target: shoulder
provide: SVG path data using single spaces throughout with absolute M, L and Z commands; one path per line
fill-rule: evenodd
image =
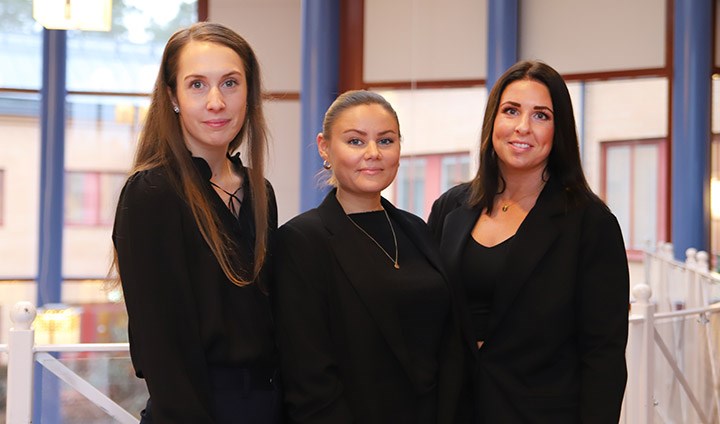
M 454 210 L 466 204 L 469 198 L 471 188 L 469 183 L 463 183 L 448 190 L 435 201 L 432 206 L 430 215 L 428 219 L 428 224 L 434 237 L 439 241 L 441 237 L 442 231 L 444 225 L 445 217 Z
M 451 188 L 444 193 L 436 200 L 434 204 L 438 204 L 443 206 L 452 208 L 453 209 L 462 205 L 466 203 L 469 198 L 470 193 L 471 189 L 470 183 L 464 183 Z
M 297 238 L 304 238 L 324 232 L 324 226 L 317 209 L 312 209 L 294 217 L 281 226 L 280 227 L 277 232 L 277 237 L 280 239 Z
M 179 200 L 180 196 L 171 181 L 165 170 L 161 168 L 154 168 L 147 170 L 139 171 L 129 177 L 122 190 L 120 197 L 120 203 L 126 205 L 133 205 L 143 207 L 152 207 L 159 204 L 165 204 Z

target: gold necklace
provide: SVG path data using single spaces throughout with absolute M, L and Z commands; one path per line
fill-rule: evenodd
M 399 269 L 398 256 L 398 245 L 394 228 L 386 210 L 384 208 L 383 211 L 390 226 L 391 231 L 395 248 L 395 257 L 393 258 L 375 239 L 354 221 L 350 216 L 346 214 L 346 216 L 355 227 L 357 228 L 379 247 L 382 251 L 393 263 L 395 269 Z
M 543 182 L 540 187 L 537 191 L 526 195 L 516 200 L 511 203 L 507 203 L 503 204 L 501 208 L 502 212 L 507 212 L 507 211 L 513 203 L 517 205 L 522 200 L 528 197 L 535 195 L 539 195 L 539 194 L 544 186 L 544 182 Z M 510 200 L 512 199 L 507 199 Z

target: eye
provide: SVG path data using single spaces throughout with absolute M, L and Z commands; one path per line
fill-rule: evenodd
M 353 138 L 349 140 L 348 139 L 348 144 L 358 146 L 363 144 L 362 140 L 361 140 L 357 138 Z
M 391 138 L 385 138 L 378 140 L 378 142 L 379 145 L 383 145 L 385 146 L 393 144 L 395 140 Z
M 239 85 L 237 81 L 233 79 L 232 79 L 224 82 L 224 86 L 231 88 L 236 86 Z
M 202 81 L 197 80 L 190 82 L 190 87 L 194 89 L 199 89 L 203 88 L 204 85 Z
M 507 106 L 502 109 L 502 113 L 514 116 L 519 114 L 519 112 L 517 108 L 513 106 Z
M 539 111 L 534 114 L 535 119 L 536 118 L 542 120 L 550 120 L 552 119 L 550 115 L 548 113 L 544 112 L 539 112 Z

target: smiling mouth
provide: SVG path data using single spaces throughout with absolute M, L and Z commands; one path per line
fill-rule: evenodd
M 510 142 L 509 144 L 515 147 L 523 149 L 527 149 L 531 147 L 528 143 L 516 142 Z

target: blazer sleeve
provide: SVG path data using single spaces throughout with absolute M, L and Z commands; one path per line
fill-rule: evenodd
M 172 190 L 160 179 L 141 173 L 130 179 L 123 190 L 117 210 L 113 238 L 118 257 L 119 270 L 128 314 L 132 358 L 137 374 L 145 379 L 152 402 L 153 423 L 213 423 L 210 409 L 209 380 L 203 347 L 200 337 L 188 273 L 185 267 L 187 253 L 183 244 L 184 232 L 190 230 L 183 227 L 182 210 L 184 206 Z
M 580 410 L 582 423 L 609 423 L 618 421 L 627 377 L 625 351 L 628 335 L 629 280 L 627 258 L 619 224 L 614 216 L 604 208 L 595 206 L 590 208 L 589 215 L 583 226 L 582 248 L 579 266 L 579 286 L 577 311 L 579 318 L 579 350 L 581 358 L 581 377 Z
M 433 237 L 438 244 L 441 242 L 445 219 L 450 212 L 459 207 L 466 202 L 470 187 L 469 183 L 463 183 L 448 190 L 437 199 L 433 203 L 429 217 L 427 222 Z
M 344 387 L 338 372 L 338 361 L 330 331 L 330 313 L 326 286 L 331 282 L 327 270 L 328 262 L 332 256 L 323 237 L 309 237 L 309 233 L 318 232 L 316 228 L 299 228 L 290 223 L 279 229 L 276 236 L 274 261 L 276 329 L 289 423 L 350 423 L 354 422 L 344 394 Z

